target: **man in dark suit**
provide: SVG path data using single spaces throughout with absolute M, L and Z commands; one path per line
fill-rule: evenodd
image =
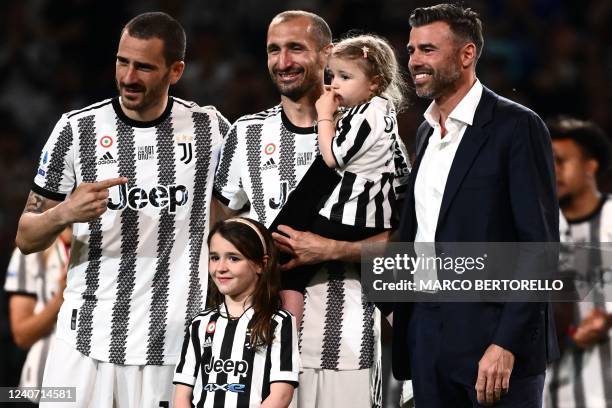
M 418 96 L 433 100 L 417 133 L 417 157 L 409 183 L 399 233 L 403 242 L 558 242 L 558 206 L 555 196 L 555 179 L 550 138 L 544 123 L 534 112 L 483 87 L 476 77 L 475 67 L 483 46 L 482 24 L 476 12 L 453 5 L 441 5 L 416 9 L 410 17 L 409 67 Z M 547 358 L 555 355 L 554 330 L 547 303 L 397 303 L 394 314 L 394 374 L 399 379 L 413 378 L 416 407 L 472 407 L 481 404 L 508 407 L 540 407 Z

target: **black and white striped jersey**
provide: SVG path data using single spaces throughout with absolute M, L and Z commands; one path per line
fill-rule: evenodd
M 342 224 L 374 228 L 393 228 L 392 221 L 398 219 L 396 200 L 402 198 L 410 171 L 407 152 L 398 134 L 396 113 L 392 103 L 383 97 L 375 96 L 369 101 L 351 108 L 343 114 L 338 122 L 335 136 L 332 141 L 332 151 L 338 165 L 337 170 L 342 178 L 319 213 L 326 218 Z
M 18 249 L 14 250 L 9 263 L 4 288 L 5 292 L 10 295 L 17 295 L 30 296 L 36 300 L 34 314 L 40 313 L 48 302 L 56 295 L 59 289 L 59 279 L 68 264 L 68 247 L 58 238 L 49 248 L 42 252 L 25 255 Z M 49 348 L 54 336 L 54 331 L 35 342 L 30 348 L 22 369 L 19 386 L 24 387 L 40 387 L 42 383 L 43 373 Z
M 280 105 L 262 112 L 242 117 L 233 124 L 226 138 L 215 180 L 215 195 L 232 209 L 239 210 L 250 204 L 249 217 L 269 226 L 278 214 L 289 196 L 319 153 L 315 127 L 299 128 L 289 122 Z
M 249 216 L 269 227 L 286 201 L 288 195 L 300 181 L 319 152 L 315 127 L 301 128 L 290 123 L 280 105 L 257 114 L 244 116 L 234 123 L 225 139 L 221 157 L 215 180 L 215 194 L 231 208 L 237 210 L 250 204 Z M 374 331 L 375 307 L 364 300 L 358 271 L 351 264 L 331 263 L 323 265 L 305 292 L 304 318 L 300 330 L 300 354 L 303 367 L 337 370 L 366 369 L 372 367 L 375 336 Z
M 219 307 L 208 309 L 196 317 L 186 331 L 180 358 L 176 367 L 173 382 L 193 387 L 193 406 L 206 408 L 219 407 L 259 407 L 270 393 L 270 384 L 276 382 L 286 382 L 298 387 L 299 357 L 295 320 L 291 314 L 281 309 L 273 316 L 274 338 L 271 346 L 263 346 L 255 350 L 251 346 L 249 325 L 255 312 L 252 308 L 247 309 L 239 319 L 229 319 L 224 304 Z
M 229 127 L 227 122 L 213 107 L 204 107 L 171 97 L 163 114 L 151 123 L 130 120 L 122 111 L 119 98 L 110 99 L 83 109 L 63 115 L 53 131 L 43 150 L 33 188 L 35 192 L 53 200 L 62 200 L 76 185 L 121 176 L 128 177 L 128 184 L 111 188 L 108 209 L 101 217 L 93 221 L 74 225 L 75 242 L 73 246 L 65 300 L 58 317 L 57 335 L 82 353 L 95 359 L 118 364 L 145 365 L 174 364 L 179 356 L 182 332 L 202 307 L 207 287 L 207 249 L 204 241 L 209 227 L 209 206 L 214 174 L 224 133 Z
M 569 345 L 562 354 L 561 359 L 550 365 L 547 371 L 547 383 L 544 401 L 544 406 L 548 408 L 585 408 L 598 407 L 605 408 L 612 407 L 612 340 L 612 329 L 610 329 L 607 338 L 588 349 L 582 349 L 574 345 Z M 594 213 L 583 219 L 567 221 L 569 243 L 587 243 L 612 242 L 612 197 L 603 196 L 601 204 Z M 612 271 L 598 273 L 602 281 L 595 283 L 588 297 L 593 300 L 575 303 L 575 325 L 590 314 L 594 307 L 612 313 Z M 601 259 L 585 260 L 597 265 L 608 266 L 612 265 L 612 254 L 604 249 L 598 253 Z M 592 267 L 583 266 L 591 271 Z

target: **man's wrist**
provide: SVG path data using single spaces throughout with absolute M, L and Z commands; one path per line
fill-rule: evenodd
M 330 245 L 327 246 L 328 250 L 328 254 L 327 258 L 332 261 L 337 261 L 341 260 L 341 255 L 342 249 L 341 247 L 343 242 L 342 241 L 330 240 Z
M 359 242 L 355 242 L 341 241 L 330 240 L 331 242 L 328 247 L 329 255 L 329 260 L 347 262 L 360 262 L 360 251 L 361 247 Z
M 62 230 L 72 223 L 68 218 L 65 210 L 66 202 L 61 202 L 56 206 L 47 210 L 46 214 L 50 221 L 57 229 Z

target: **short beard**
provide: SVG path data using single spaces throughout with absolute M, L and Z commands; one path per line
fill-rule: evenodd
M 158 103 L 164 93 L 165 88 L 167 85 L 170 73 L 169 70 L 164 76 L 161 81 L 156 87 L 152 88 L 147 88 L 143 94 L 142 99 L 140 103 L 132 105 L 132 101 L 122 100 L 127 109 L 137 112 L 142 112 L 146 110 L 150 107 Z M 121 96 L 121 87 L 120 83 L 116 81 L 118 91 Z
M 312 91 L 312 89 L 318 85 L 320 80 L 315 76 L 313 71 L 305 71 L 310 73 L 304 76 L 301 83 L 291 86 L 285 87 L 277 81 L 277 77 L 273 71 L 269 71 L 270 76 L 273 83 L 279 94 L 293 101 L 297 101 Z
M 442 71 L 438 71 L 433 73 L 430 86 L 420 88 L 416 87 L 416 93 L 418 97 L 429 99 L 436 99 L 448 92 L 454 88 L 461 75 L 461 72 L 453 67 Z
M 284 88 L 274 81 L 274 83 L 280 95 L 284 96 L 288 98 L 293 101 L 297 101 L 310 92 L 314 84 L 307 84 L 305 80 L 303 83 L 298 86 L 286 88 Z

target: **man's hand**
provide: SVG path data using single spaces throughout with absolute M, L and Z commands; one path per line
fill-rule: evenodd
M 499 401 L 502 395 L 507 393 L 509 389 L 509 381 L 515 359 L 514 355 L 509 351 L 492 343 L 485 352 L 478 365 L 478 374 L 475 388 L 477 393 L 477 399 L 480 404 L 490 406 Z
M 583 319 L 571 338 L 577 346 L 585 349 L 591 347 L 598 342 L 606 338 L 609 330 L 612 325 L 612 316 L 606 314 L 606 312 L 599 309 L 593 309 L 589 315 Z
M 62 231 L 69 225 L 76 222 L 88 222 L 102 215 L 107 209 L 109 193 L 108 189 L 114 186 L 127 183 L 128 179 L 124 177 L 119 177 L 92 183 L 83 183 L 77 187 L 65 201 L 55 201 L 31 191 L 25 206 L 24 211 L 20 218 L 16 238 L 16 244 L 24 254 L 41 251 L 52 245 Z
M 289 270 L 301 265 L 314 264 L 330 260 L 336 241 L 322 237 L 316 234 L 309 232 L 295 230 L 289 226 L 280 225 L 277 229 L 288 236 L 277 233 L 273 233 L 272 235 L 278 248 L 283 252 L 290 253 L 293 257 L 290 261 L 280 266 L 282 270 Z
M 65 225 L 77 222 L 89 222 L 101 216 L 107 209 L 109 193 L 109 188 L 119 185 L 127 183 L 128 179 L 124 177 L 117 177 L 93 183 L 83 183 L 78 186 L 66 200 L 57 207 L 59 211 L 61 206 L 61 217 Z

